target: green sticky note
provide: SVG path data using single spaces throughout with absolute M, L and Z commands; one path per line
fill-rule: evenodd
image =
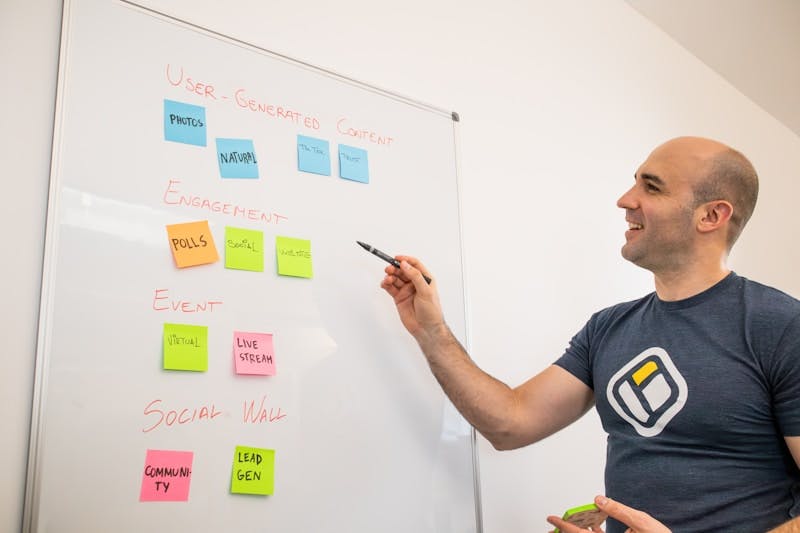
M 165 323 L 163 331 L 163 369 L 170 370 L 207 371 L 208 361 L 207 326 Z
M 231 482 L 231 493 L 243 494 L 272 495 L 274 491 L 274 470 L 275 450 L 256 448 L 244 446 L 237 446 L 234 454 Z
M 225 268 L 262 272 L 264 271 L 263 232 L 255 230 L 231 227 L 225 227 Z
M 276 250 L 278 270 L 278 274 L 287 276 L 291 276 L 307 278 L 312 278 L 313 272 L 312 267 L 311 244 L 310 240 L 276 236 Z

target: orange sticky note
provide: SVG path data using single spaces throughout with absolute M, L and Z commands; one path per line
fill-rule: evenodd
M 216 262 L 219 258 L 207 220 L 195 222 L 166 225 L 170 246 L 176 266 L 180 268 Z

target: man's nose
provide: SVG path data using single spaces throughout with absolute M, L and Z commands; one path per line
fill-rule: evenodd
M 618 199 L 616 204 L 618 208 L 627 209 L 631 209 L 635 208 L 634 188 L 633 187 L 627 191 Z

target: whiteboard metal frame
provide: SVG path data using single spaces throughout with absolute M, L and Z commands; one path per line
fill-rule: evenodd
M 47 342 L 50 337 L 50 321 L 46 320 L 49 315 L 54 295 L 51 287 L 58 233 L 55 229 L 58 206 L 58 183 L 56 178 L 60 160 L 63 99 L 66 72 L 67 42 L 69 13 L 71 6 L 70 0 L 63 0 L 57 80 L 52 141 L 52 148 L 45 233 L 45 242 L 43 259 L 36 353 L 34 368 L 34 380 L 28 453 L 22 531 L 27 532 L 34 531 L 39 503 L 37 488 L 40 484 L 40 473 L 41 445 L 44 431 L 42 424 L 47 389 L 46 385 L 49 365 L 47 358 Z

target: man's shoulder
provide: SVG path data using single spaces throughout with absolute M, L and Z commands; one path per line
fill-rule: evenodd
M 737 284 L 741 292 L 741 296 L 745 303 L 757 310 L 767 312 L 774 312 L 787 313 L 791 315 L 800 314 L 800 300 L 785 292 L 772 286 L 737 275 Z
M 725 320 L 739 323 L 745 326 L 753 337 L 770 339 L 776 336 L 780 337 L 789 331 L 800 331 L 800 300 L 777 288 L 735 274 L 734 281 L 721 302 Z

